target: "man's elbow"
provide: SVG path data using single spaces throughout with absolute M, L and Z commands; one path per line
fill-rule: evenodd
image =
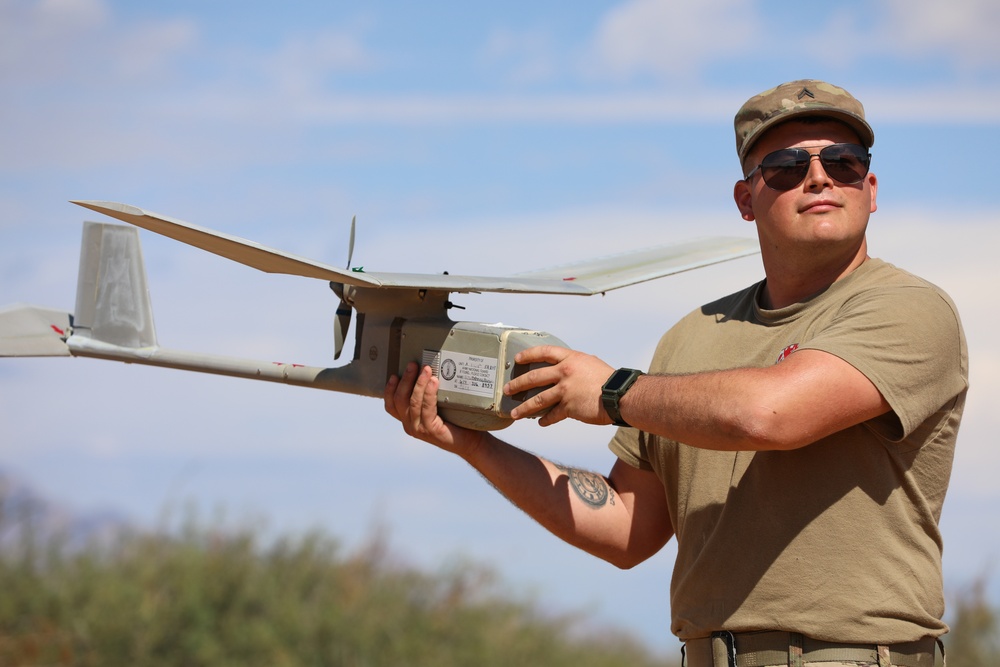
M 592 553 L 614 566 L 622 570 L 629 570 L 646 561 L 663 547 L 673 534 L 669 533 L 665 538 L 661 536 L 652 540 L 650 534 L 644 534 L 642 539 L 597 553 Z
M 626 552 L 620 552 L 613 555 L 603 556 L 601 558 L 621 570 L 630 570 L 648 559 L 650 555 L 643 555 Z
M 757 405 L 743 413 L 734 424 L 733 437 L 743 444 L 736 448 L 756 451 L 784 451 L 796 449 L 810 444 L 821 437 L 802 428 L 796 419 L 780 410 L 766 405 Z

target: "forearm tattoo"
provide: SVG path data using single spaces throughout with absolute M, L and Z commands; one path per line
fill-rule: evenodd
M 569 485 L 580 499 L 595 510 L 608 504 L 615 505 L 614 491 L 603 476 L 592 472 L 567 467 L 557 464 L 557 468 L 567 474 Z

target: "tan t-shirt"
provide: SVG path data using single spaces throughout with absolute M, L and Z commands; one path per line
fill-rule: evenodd
M 661 338 L 650 373 L 686 373 L 742 367 L 767 367 L 799 349 L 819 349 L 844 359 L 870 378 L 893 409 L 889 414 L 845 430 L 797 450 L 781 452 L 725 452 L 702 450 L 630 428 L 618 430 L 609 447 L 626 464 L 655 471 L 663 483 L 679 547 L 671 585 L 672 631 L 683 640 L 707 636 L 714 631 L 787 630 L 830 641 L 895 643 L 944 634 L 939 520 L 951 470 L 955 441 L 967 391 L 968 363 L 965 339 L 954 304 L 940 289 L 879 259 L 869 260 L 847 277 L 805 302 L 775 311 L 758 307 L 760 284 L 705 306 L 684 318 Z

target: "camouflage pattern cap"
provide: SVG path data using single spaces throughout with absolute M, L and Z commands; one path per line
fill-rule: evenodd
M 818 80 L 805 79 L 785 83 L 750 98 L 737 113 L 734 121 L 737 151 L 742 164 L 753 145 L 768 128 L 798 116 L 812 116 L 829 117 L 846 123 L 856 131 L 865 147 L 871 147 L 874 142 L 874 131 L 865 120 L 863 105 L 844 89 Z

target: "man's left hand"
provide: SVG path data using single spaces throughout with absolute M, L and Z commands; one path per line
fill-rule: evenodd
M 568 418 L 596 425 L 610 425 L 611 421 L 604 409 L 601 400 L 601 388 L 615 369 L 597 357 L 561 347 L 545 345 L 527 349 L 516 355 L 515 362 L 519 364 L 547 363 L 552 365 L 532 370 L 512 380 L 503 387 L 505 395 L 512 395 L 539 387 L 548 387 L 510 412 L 514 420 L 528 417 L 546 408 L 551 409 L 538 420 L 540 425 L 547 426 Z

